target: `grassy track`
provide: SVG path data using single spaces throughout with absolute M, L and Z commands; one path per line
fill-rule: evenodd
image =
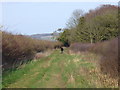
M 41 59 L 36 61 L 33 61 L 27 64 L 22 66 L 20 69 L 12 71 L 13 72 L 7 72 L 4 74 L 3 75 L 3 87 L 16 88 L 84 88 L 103 87 L 113 87 L 108 84 L 108 85 L 101 82 L 99 76 L 98 78 L 98 74 L 100 73 L 96 72 L 96 63 L 95 56 L 91 55 L 93 54 L 87 55 L 82 54 L 80 55 L 73 55 L 65 53 L 64 54 L 60 54 L 59 50 L 55 50 L 52 54 L 47 57 Z

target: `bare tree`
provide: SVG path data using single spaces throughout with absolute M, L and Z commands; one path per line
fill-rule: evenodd
M 71 29 L 72 28 L 76 27 L 78 25 L 80 17 L 82 17 L 84 15 L 83 10 L 78 9 L 74 11 L 73 11 L 72 15 L 69 19 L 66 25 L 67 25 L 67 27 Z

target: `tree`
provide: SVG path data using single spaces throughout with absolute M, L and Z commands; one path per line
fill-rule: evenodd
M 70 44 L 69 40 L 70 42 L 69 37 L 70 33 L 68 29 L 65 29 L 63 33 L 61 33 L 58 39 L 60 41 L 65 45 L 63 46 L 69 46 Z
M 72 16 L 69 21 L 67 25 L 67 29 L 64 29 L 63 34 L 62 32 L 59 38 L 63 43 L 68 43 L 70 44 L 76 42 L 87 43 L 85 42 L 90 43 L 92 43 L 90 44 L 103 41 L 108 40 L 113 38 L 118 37 L 118 16 L 119 18 L 118 9 L 120 9 L 116 6 L 110 5 L 104 5 L 96 9 L 91 11 L 89 13 L 83 14 L 81 11 L 77 11 L 79 10 L 73 12 Z
M 69 19 L 66 25 L 67 25 L 67 28 L 72 29 L 70 28 L 74 28 L 78 25 L 80 17 L 82 17 L 84 14 L 82 10 L 78 9 L 74 11 L 73 11 L 72 15 Z

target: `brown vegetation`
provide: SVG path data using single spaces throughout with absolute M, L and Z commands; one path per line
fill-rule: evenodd
M 112 77 L 118 77 L 118 38 L 116 38 L 114 39 L 102 42 L 94 43 L 96 44 L 83 44 L 79 43 L 81 44 L 78 43 L 72 44 L 70 47 L 71 50 L 75 52 L 79 52 L 88 51 L 96 54 L 101 56 L 100 61 L 99 59 L 98 64 L 102 72 L 111 76 Z
M 97 16 L 103 15 L 107 13 L 113 13 L 118 12 L 118 8 L 120 7 L 113 5 L 104 5 L 100 6 L 93 10 L 88 10 L 90 11 L 86 14 L 85 15 L 86 20 L 88 21 L 92 19 Z
M 34 58 L 35 53 L 40 52 L 44 52 L 44 51 L 49 49 L 53 49 L 57 46 L 62 45 L 58 42 L 56 42 L 46 41 L 33 39 L 29 37 L 21 35 L 14 35 L 10 33 L 4 32 L 2 32 L 2 52 L 3 50 L 2 55 L 2 65 L 8 67 L 14 66 L 13 65 L 13 64 L 15 65 L 21 62 L 23 63 L 24 62 L 27 60 L 30 60 Z
M 99 65 L 102 72 L 108 74 L 112 77 L 118 77 L 118 38 L 116 38 L 114 39 L 100 43 L 98 43 L 91 48 L 91 51 L 97 54 L 101 55 L 101 59 L 99 61 Z
M 70 45 L 70 49 L 75 52 L 79 52 L 80 51 L 81 52 L 88 51 L 91 46 L 92 48 L 93 44 L 87 43 L 74 43 Z

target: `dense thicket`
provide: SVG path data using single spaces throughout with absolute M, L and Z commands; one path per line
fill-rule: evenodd
M 52 49 L 56 47 L 57 46 L 62 45 L 58 42 L 56 42 L 46 41 L 33 39 L 29 37 L 22 35 L 14 35 L 10 33 L 4 32 L 2 32 L 2 62 L 3 66 L 7 67 L 8 68 L 19 63 L 22 63 L 28 60 L 34 59 L 33 58 L 35 54 L 35 53 L 39 52 L 43 52 L 48 49 Z
M 90 10 L 88 13 L 84 14 L 83 13 L 82 11 L 77 10 L 73 12 L 73 16 L 70 19 L 68 25 L 67 23 L 68 27 L 62 31 L 64 32 L 60 34 L 62 35 L 57 39 L 62 42 L 66 45 L 66 44 L 70 44 L 76 42 L 81 42 L 94 43 L 107 40 L 111 39 L 118 36 L 118 8 L 117 6 L 109 5 L 103 5 L 99 7 L 94 10 Z
M 100 43 L 96 43 L 91 49 L 90 47 L 90 51 L 96 53 L 94 54 L 98 54 L 102 56 L 101 57 L 99 61 L 99 64 L 101 71 L 105 73 L 110 75 L 112 77 L 118 77 L 118 68 L 119 70 L 118 65 L 118 61 L 119 63 L 118 59 L 119 61 L 118 56 L 118 38 L 114 38 L 114 39 Z
M 107 74 L 111 77 L 116 77 L 114 78 L 118 77 L 119 73 L 118 75 L 118 68 L 119 70 L 118 63 L 119 62 L 118 59 L 119 61 L 118 56 L 119 56 L 118 53 L 118 47 L 119 49 L 118 44 L 118 38 L 114 38 L 114 39 L 102 42 L 94 43 L 95 44 L 85 43 L 74 43 L 70 45 L 70 50 L 71 50 L 76 53 L 77 52 L 85 52 L 85 51 L 94 53 L 100 56 L 100 59 L 98 61 L 98 63 L 97 63 L 100 69 L 103 73 Z

